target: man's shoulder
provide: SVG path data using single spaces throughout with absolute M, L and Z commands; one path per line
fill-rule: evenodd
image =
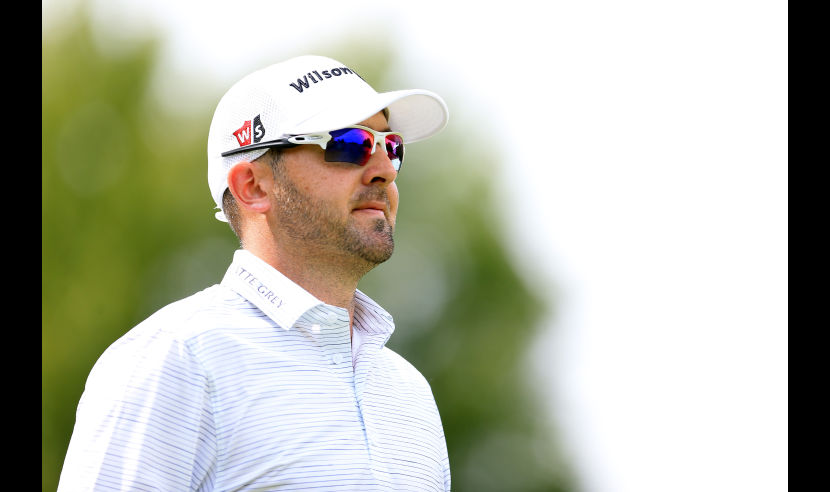
M 384 346 L 381 352 L 381 354 L 388 369 L 390 369 L 401 378 L 413 385 L 418 387 L 431 393 L 431 388 L 429 382 L 420 371 L 411 363 L 391 348 Z
M 123 349 L 131 350 L 175 345 L 184 346 L 191 341 L 220 327 L 226 327 L 239 322 L 247 317 L 257 317 L 261 314 L 253 305 L 230 289 L 218 284 L 171 303 L 159 309 L 124 334 L 108 348 L 108 352 L 117 352 Z
M 247 320 L 262 323 L 262 315 L 257 308 L 229 288 L 218 284 L 162 307 L 114 341 L 99 357 L 90 376 L 91 380 L 105 379 L 122 381 L 139 373 L 156 371 L 160 367 L 165 367 L 171 364 L 200 364 L 196 348 L 210 341 L 213 335 L 231 326 L 238 326 Z
M 249 302 L 228 288 L 218 284 L 184 298 L 171 303 L 159 309 L 130 331 L 136 332 L 149 331 L 163 333 L 178 339 L 188 339 L 210 329 L 215 326 L 225 324 L 231 320 L 253 314 L 256 310 Z

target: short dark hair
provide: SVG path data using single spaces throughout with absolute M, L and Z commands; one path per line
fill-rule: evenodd
M 232 230 L 239 240 L 242 241 L 240 228 L 241 217 L 238 204 L 228 188 L 224 192 L 222 201 L 223 211 L 228 222 Z M 267 162 L 270 166 L 275 176 L 277 175 L 277 167 L 280 163 L 282 158 L 282 152 L 276 148 L 270 148 L 266 153 L 252 162 Z

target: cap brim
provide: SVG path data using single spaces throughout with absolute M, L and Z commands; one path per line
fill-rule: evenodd
M 439 132 L 448 124 L 448 109 L 442 98 L 431 91 L 412 89 L 375 94 L 348 101 L 340 101 L 336 107 L 328 107 L 297 125 L 292 132 L 297 134 L 323 132 L 338 129 L 364 121 L 385 108 L 389 108 L 389 126 L 391 130 L 401 133 L 407 143 L 423 140 Z

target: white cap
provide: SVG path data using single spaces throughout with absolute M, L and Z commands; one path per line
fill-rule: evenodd
M 268 150 L 262 148 L 222 157 L 222 153 L 269 140 L 273 140 L 292 135 L 330 131 L 356 124 L 369 118 L 386 107 L 389 112 L 389 126 L 391 130 L 401 133 L 406 143 L 422 140 L 438 132 L 446 126 L 448 119 L 448 107 L 437 94 L 424 90 L 406 90 L 378 93 L 352 69 L 331 58 L 310 55 L 293 58 L 251 73 L 232 86 L 220 100 L 214 113 L 208 137 L 208 180 L 211 194 L 219 210 L 216 214 L 217 219 L 227 221 L 222 210 L 222 198 L 227 186 L 227 172 L 238 162 L 255 160 Z

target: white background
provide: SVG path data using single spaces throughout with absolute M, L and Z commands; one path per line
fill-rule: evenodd
M 549 399 L 587 492 L 744 491 L 760 492 L 788 490 L 788 9 L 786 1 L 705 0 L 689 1 L 627 0 L 471 2 L 233 1 L 93 0 L 95 19 L 120 37 L 153 29 L 168 42 L 157 77 L 159 96 L 166 104 L 188 106 L 193 89 L 164 83 L 177 78 L 209 78 L 212 86 L 225 87 L 251 69 L 360 33 L 366 40 L 393 46 L 401 55 L 396 71 L 414 87 L 427 88 L 460 102 L 450 109 L 453 125 L 478 124 L 503 142 L 505 161 L 499 178 L 502 216 L 517 260 L 538 288 L 556 299 L 557 311 L 528 361 Z M 44 0 L 44 26 L 62 17 L 72 0 Z

